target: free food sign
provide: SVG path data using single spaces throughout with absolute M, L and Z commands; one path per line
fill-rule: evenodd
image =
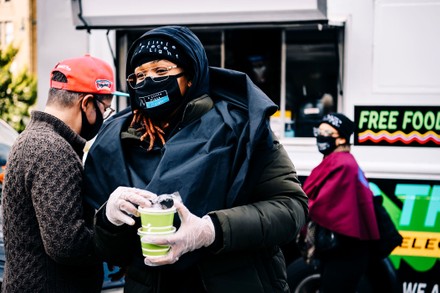
M 409 146 L 440 147 L 440 106 L 355 106 L 355 122 L 357 126 L 354 139 L 355 145 L 371 145 L 394 146 Z

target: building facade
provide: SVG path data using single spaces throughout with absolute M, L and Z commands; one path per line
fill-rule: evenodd
M 36 13 L 36 0 L 0 0 L 0 49 L 4 50 L 9 45 L 12 43 L 19 51 L 13 63 L 12 70 L 14 73 L 23 70 L 27 70 L 31 73 L 37 73 L 37 45 L 36 22 L 37 18 Z

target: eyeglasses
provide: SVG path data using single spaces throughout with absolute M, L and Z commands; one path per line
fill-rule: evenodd
M 110 117 L 110 116 L 114 111 L 115 113 L 115 110 L 109 106 L 108 106 L 101 100 L 95 97 L 95 100 L 102 104 L 103 106 L 104 104 L 104 109 L 103 118 L 104 120 Z
M 318 135 L 325 136 L 331 136 L 336 133 L 328 130 L 320 130 L 319 128 L 315 127 L 313 129 L 313 133 L 315 137 L 320 136 Z
M 155 82 L 162 82 L 168 79 L 170 75 L 168 73 L 169 71 L 178 67 L 176 64 L 175 66 L 163 67 L 158 67 L 154 68 L 144 71 L 140 71 L 136 73 L 133 73 L 128 76 L 127 81 L 130 87 L 134 89 L 137 89 L 143 86 L 147 77 L 149 77 Z

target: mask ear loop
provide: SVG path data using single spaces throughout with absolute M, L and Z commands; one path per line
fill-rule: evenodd
M 93 96 L 93 100 L 92 102 L 95 108 L 96 119 L 99 117 L 97 116 L 101 116 L 102 120 L 103 118 L 103 114 L 100 109 L 98 105 L 97 99 Z M 99 115 L 98 113 L 99 111 Z

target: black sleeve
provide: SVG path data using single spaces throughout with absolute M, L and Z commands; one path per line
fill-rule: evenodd
M 136 231 L 140 226 L 138 220 L 134 226 L 130 226 L 125 224 L 120 226 L 116 226 L 109 222 L 105 214 L 105 205 L 98 210 L 95 216 L 95 242 L 98 253 L 104 260 L 113 265 L 124 266 L 128 265 L 140 250 L 140 239 Z
M 242 203 L 238 206 L 228 209 L 211 212 L 215 217 L 220 225 L 222 233 L 216 236 L 215 244 L 211 248 L 217 247 L 217 252 L 226 251 L 241 250 L 286 244 L 294 239 L 300 229 L 305 223 L 308 213 L 308 199 L 302 188 L 297 176 L 294 166 L 282 145 L 275 141 L 272 149 L 266 151 L 261 158 L 258 171 L 259 175 L 257 180 L 247 197 L 247 203 Z

